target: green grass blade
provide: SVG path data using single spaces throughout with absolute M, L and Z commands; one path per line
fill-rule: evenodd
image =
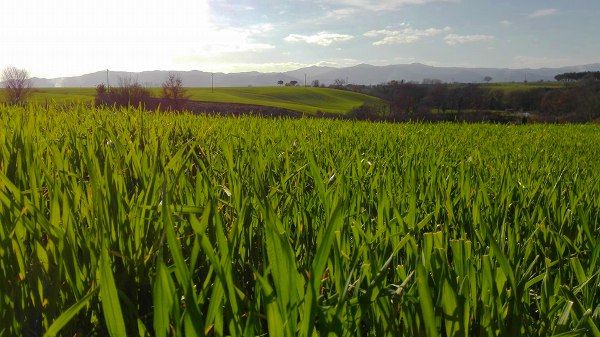
M 436 322 L 436 317 L 429 285 L 429 277 L 424 267 L 421 263 L 418 263 L 416 271 L 417 285 L 419 296 L 419 301 L 423 320 L 427 336 L 431 337 L 440 336 Z
M 116 286 L 115 283 L 108 251 L 106 247 L 102 250 L 99 269 L 100 287 L 100 294 L 104 317 L 110 337 L 126 337 L 127 335 L 124 320 Z
M 176 295 L 175 295 L 173 282 L 167 270 L 167 268 L 161 260 L 158 263 L 156 280 L 153 289 L 153 297 L 154 315 L 153 319 L 155 336 L 159 337 L 166 336 L 170 328 L 170 319 L 169 314 L 171 311 L 174 301 Z
M 93 289 L 76 303 L 60 315 L 52 324 L 45 333 L 43 337 L 51 337 L 55 336 L 59 334 L 61 329 L 67 325 L 77 314 L 80 310 L 84 308 L 88 303 L 99 291 L 99 286 Z

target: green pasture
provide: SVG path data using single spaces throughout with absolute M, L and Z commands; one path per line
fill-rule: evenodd
M 313 114 L 319 111 L 326 113 L 345 113 L 364 104 L 374 104 L 381 103 L 380 99 L 362 94 L 338 89 L 306 87 L 241 87 L 239 88 L 215 88 L 214 91 L 210 88 L 196 88 L 188 90 L 192 100 L 215 102 L 236 103 L 273 106 Z
M 31 99 L 31 103 L 43 104 L 43 105 L 56 103 L 57 104 L 63 104 L 82 103 L 84 104 L 93 102 L 95 94 L 95 88 L 34 88 Z
M 327 88 L 299 87 L 241 87 L 237 88 L 225 87 L 212 88 L 187 88 L 191 100 L 208 102 L 231 103 L 269 106 L 293 110 L 310 114 L 314 114 L 318 112 L 326 113 L 345 113 L 364 104 L 378 104 L 382 103 L 381 99 L 366 95 L 342 90 Z M 55 102 L 60 104 L 69 103 L 91 103 L 95 94 L 95 88 L 35 88 L 31 101 L 42 104 Z M 160 88 L 149 88 L 156 97 L 160 96 Z
M 561 82 L 510 82 L 508 83 L 496 83 L 482 84 L 482 87 L 491 90 L 489 91 L 494 91 L 498 90 L 504 92 L 505 94 L 517 91 L 525 91 L 542 88 L 553 89 L 562 88 L 565 84 Z
M 389 124 L 322 119 L 265 119 L 247 116 L 234 118 L 146 112 L 133 108 L 111 109 L 80 106 L 62 107 L 0 107 L 0 337 L 25 336 L 158 336 L 305 336 L 470 336 L 483 337 L 600 336 L 600 128 L 596 125 Z

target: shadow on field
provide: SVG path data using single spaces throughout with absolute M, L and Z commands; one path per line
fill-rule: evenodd
M 319 112 L 315 114 L 308 114 L 293 110 L 278 107 L 233 103 L 206 102 L 189 100 L 182 102 L 180 107 L 174 109 L 169 103 L 159 99 L 152 99 L 146 103 L 146 109 L 153 110 L 159 109 L 163 111 L 188 111 L 195 114 L 230 116 L 243 116 L 247 115 L 271 118 L 314 118 L 337 119 L 364 121 L 397 122 L 419 122 L 438 123 L 443 122 L 476 123 L 518 124 L 537 123 L 586 123 L 590 120 L 576 114 L 556 116 L 538 113 L 518 113 L 502 111 L 473 111 L 457 113 L 444 113 L 426 112 L 385 115 L 375 112 L 369 107 L 358 107 L 345 114 L 326 114 Z

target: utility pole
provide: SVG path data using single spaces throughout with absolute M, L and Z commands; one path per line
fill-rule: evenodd
M 211 93 L 214 93 L 214 73 L 211 73 Z
M 109 71 L 107 68 L 107 85 L 108 91 L 110 91 L 109 76 Z
M 304 85 L 306 88 L 307 84 L 307 75 L 305 72 L 304 76 L 305 74 L 304 79 Z

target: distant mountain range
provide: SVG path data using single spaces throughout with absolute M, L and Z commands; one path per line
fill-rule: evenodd
M 492 68 L 437 67 L 424 65 L 420 63 L 380 66 L 364 64 L 343 68 L 313 66 L 285 72 L 275 73 L 246 72 L 236 73 L 212 73 L 195 70 L 191 71 L 176 71 L 181 77 L 185 86 L 192 87 L 208 87 L 212 85 L 216 87 L 251 86 L 276 86 L 279 80 L 287 83 L 294 80 L 300 85 L 310 85 L 315 79 L 324 85 L 328 85 L 339 79 L 351 84 L 378 84 L 388 82 L 392 80 L 421 82 L 425 79 L 439 80 L 443 82 L 478 83 L 484 82 L 484 78 L 488 76 L 492 78 L 492 82 L 554 81 L 554 76 L 567 72 L 600 71 L 600 63 L 576 66 L 556 68 L 524 69 Z M 94 87 L 99 84 L 109 82 L 111 86 L 118 85 L 121 79 L 130 77 L 146 87 L 158 87 L 167 77 L 170 71 L 146 71 L 137 73 L 120 71 L 98 71 L 98 72 L 77 76 L 48 79 L 38 78 L 33 78 L 33 87 Z

